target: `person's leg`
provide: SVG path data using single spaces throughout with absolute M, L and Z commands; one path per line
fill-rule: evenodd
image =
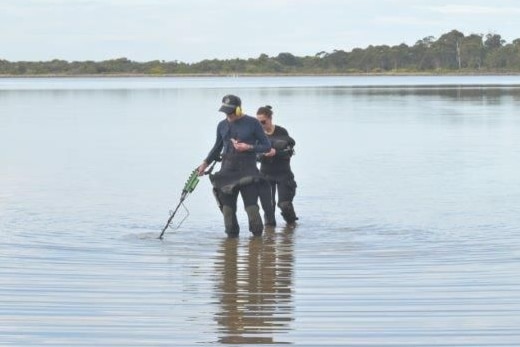
M 249 225 L 249 230 L 256 236 L 261 236 L 263 231 L 263 225 L 261 217 L 259 211 L 259 207 L 257 203 L 258 199 L 258 187 L 254 184 L 251 184 L 240 187 L 240 191 L 246 212 L 248 217 Z
M 276 218 L 274 217 L 276 214 L 276 199 L 277 189 L 277 185 L 276 181 L 270 181 L 271 193 L 271 201 L 273 208 L 273 218 Z
M 296 189 L 297 185 L 293 177 L 289 177 L 286 179 L 280 180 L 278 184 L 278 205 L 281 210 L 281 214 L 285 221 L 289 224 L 294 224 L 298 218 L 295 213 L 293 204 L 292 202 L 296 193 Z
M 237 237 L 239 233 L 239 226 L 236 215 L 237 202 L 238 194 L 238 190 L 233 190 L 232 194 L 226 194 L 220 191 L 219 194 L 219 199 L 222 204 L 222 211 L 224 218 L 224 222 L 225 230 L 226 234 L 230 237 Z
M 270 182 L 266 179 L 256 183 L 259 191 L 259 196 L 261 205 L 264 212 L 264 225 L 273 227 L 276 226 L 275 213 L 275 208 L 274 199 L 272 195 L 272 187 Z

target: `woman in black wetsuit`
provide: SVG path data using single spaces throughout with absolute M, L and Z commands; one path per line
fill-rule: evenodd
M 271 150 L 260 157 L 261 164 L 260 169 L 261 172 L 270 184 L 270 192 L 267 199 L 265 192 L 260 196 L 263 209 L 264 209 L 264 222 L 266 226 L 276 226 L 274 211 L 276 204 L 276 192 L 278 192 L 278 202 L 277 204 L 281 211 L 282 216 L 288 225 L 294 225 L 298 219 L 294 210 L 293 202 L 296 192 L 297 185 L 294 179 L 294 175 L 291 169 L 290 162 L 292 156 L 294 153 L 295 140 L 289 136 L 287 129 L 273 124 L 272 117 L 273 114 L 272 107 L 267 105 L 259 108 L 256 115 L 271 143 Z

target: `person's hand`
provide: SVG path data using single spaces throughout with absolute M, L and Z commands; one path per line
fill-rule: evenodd
M 203 161 L 201 165 L 197 168 L 198 175 L 200 176 L 204 175 L 204 173 L 207 167 L 208 167 L 208 163 L 205 161 Z
M 240 142 L 234 139 L 231 139 L 231 141 L 236 151 L 241 152 L 247 151 L 251 150 L 253 146 L 243 142 Z
M 272 157 L 276 155 L 276 149 L 274 148 L 270 148 L 272 149 L 268 152 L 263 155 L 267 157 Z

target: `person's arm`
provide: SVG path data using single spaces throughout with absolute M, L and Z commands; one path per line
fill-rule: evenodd
M 255 144 L 251 146 L 250 150 L 256 153 L 266 153 L 270 151 L 271 149 L 271 144 L 262 127 L 260 123 L 260 122 L 257 121 L 253 123 L 254 129 L 254 134 L 257 140 Z
M 272 142 L 272 146 L 276 149 L 275 156 L 280 159 L 289 159 L 294 153 L 295 140 L 291 137 L 289 135 L 287 130 L 281 126 L 277 126 L 275 131 L 276 135 Z
M 217 126 L 217 130 L 216 139 L 214 145 L 206 157 L 201 164 L 197 169 L 199 175 L 202 175 L 206 169 L 213 161 L 218 160 L 223 147 L 223 140 L 221 136 L 220 135 L 219 129 Z
M 290 147 L 294 147 L 295 145 L 295 140 L 291 137 L 290 136 L 288 132 L 285 128 L 281 127 L 280 128 L 280 134 L 282 138 L 283 139 L 287 141 L 287 142 Z

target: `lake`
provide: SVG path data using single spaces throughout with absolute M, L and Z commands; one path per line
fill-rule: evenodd
M 339 76 L 327 77 L 73 78 L 0 78 L 0 346 L 172 346 L 284 344 L 303 346 L 520 346 L 520 329 L 520 76 Z M 162 240 L 157 239 L 191 171 L 201 163 L 213 144 L 222 96 L 229 93 L 241 96 L 246 113 L 254 116 L 259 106 L 272 105 L 274 123 L 284 126 L 297 142 L 292 164 L 298 186 L 295 207 L 300 219 L 296 228 L 285 228 L 277 211 L 279 226 L 258 238 L 250 237 L 245 213 L 239 201 L 240 238 L 226 239 L 223 221 L 205 176 L 187 199 Z

